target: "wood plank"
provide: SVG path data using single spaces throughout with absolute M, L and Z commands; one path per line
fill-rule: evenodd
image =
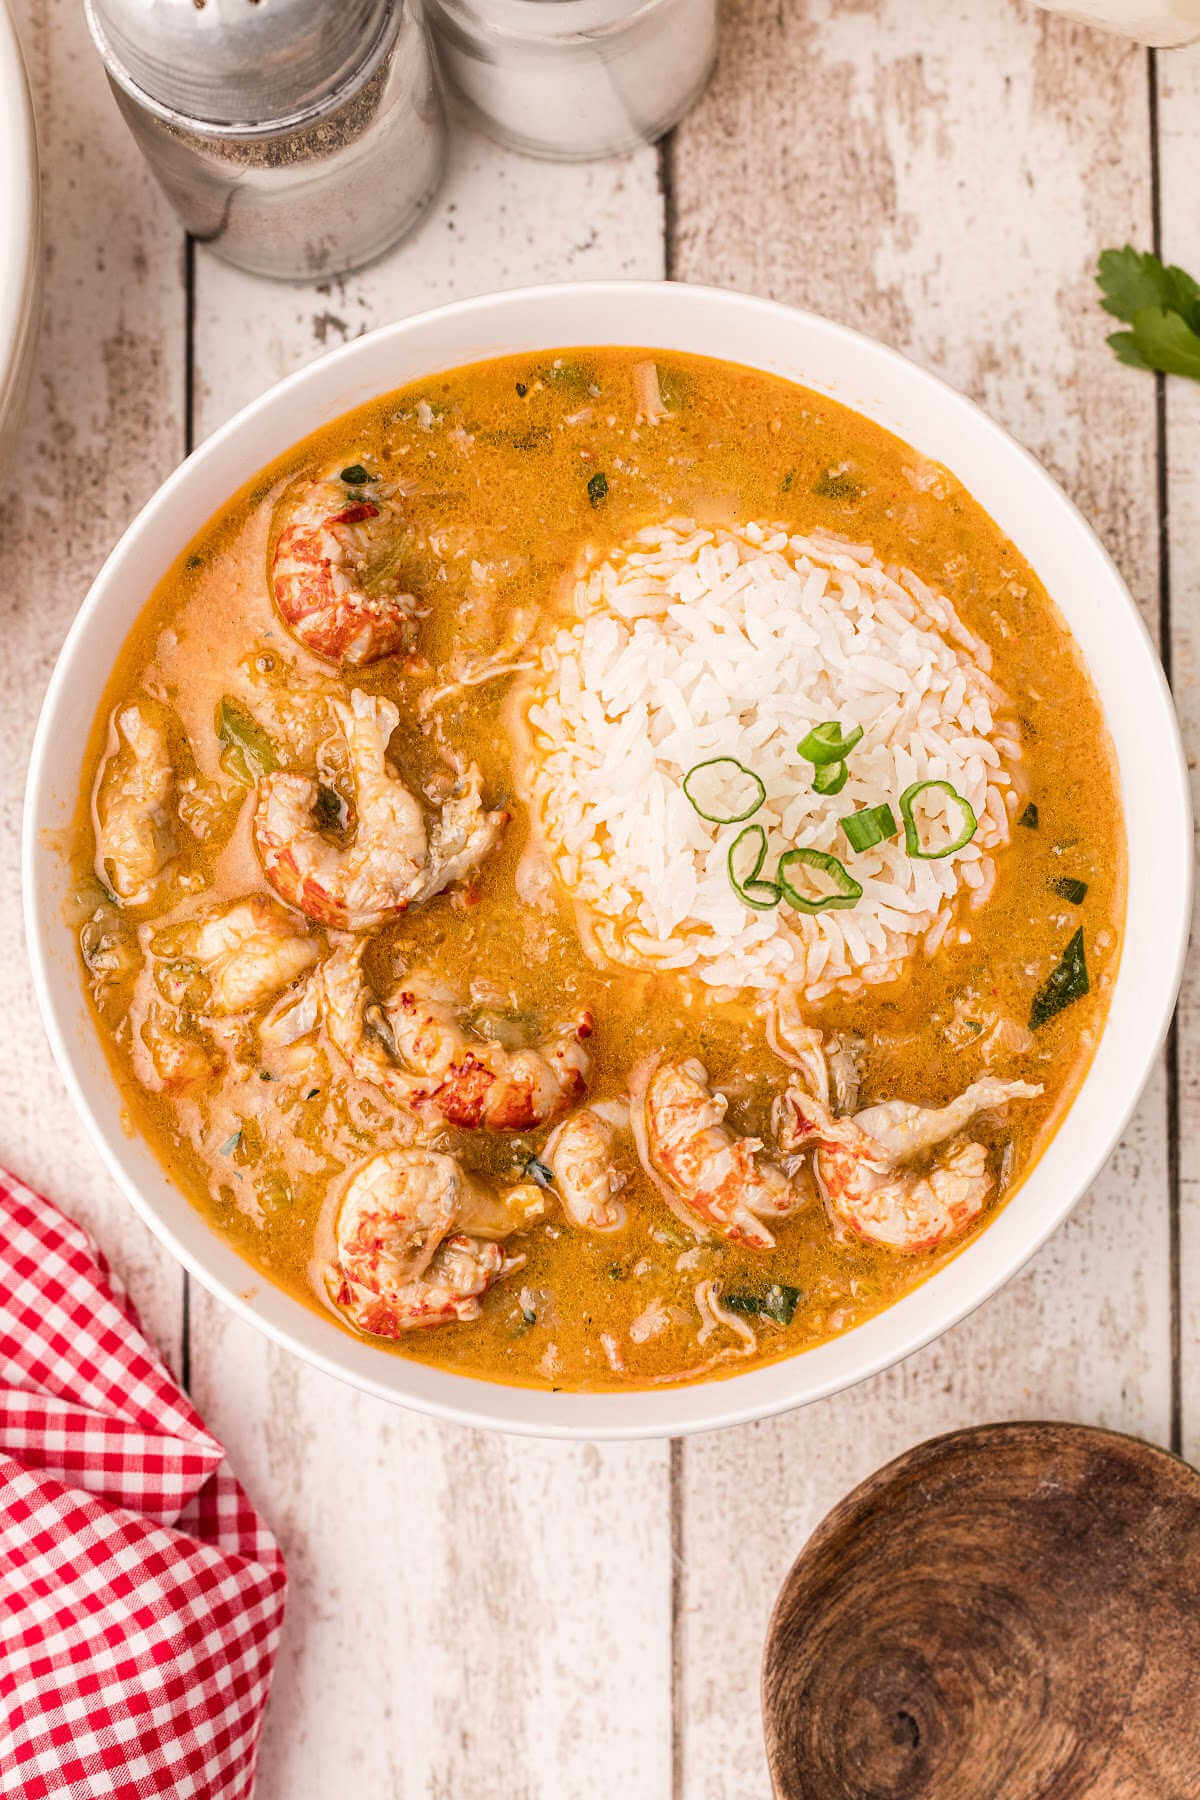
M 1200 812 L 1200 783 L 1196 762 L 1200 751 L 1200 384 L 1173 378 L 1165 384 L 1166 486 L 1172 679 L 1192 775 L 1193 806 Z M 1181 1372 L 1181 1449 L 1193 1462 L 1200 1457 L 1200 944 L 1192 942 L 1177 1016 L 1180 1294 Z M 1156 59 L 1159 105 L 1163 255 L 1200 277 L 1200 219 L 1195 202 L 1195 170 L 1200 154 L 1200 46 L 1159 54 Z
M 1132 46 L 999 0 L 964 11 L 950 0 L 912 7 L 899 0 L 845 7 L 788 0 L 734 0 L 716 86 L 677 135 L 672 151 L 675 275 L 745 287 L 811 306 L 882 337 L 965 388 L 1040 456 L 1097 525 L 1153 624 L 1157 610 L 1154 398 L 1111 359 L 1093 297 L 1092 266 L 1103 244 L 1148 239 L 1150 189 L 1146 57 Z M 876 1380 L 789 1418 L 686 1442 L 680 1453 L 681 1620 L 676 1659 L 676 1708 L 686 1727 L 675 1793 L 697 1800 L 761 1792 L 765 1781 L 756 1680 L 768 1610 L 785 1570 L 820 1517 L 854 1482 L 915 1441 L 955 1426 L 1002 1417 L 1078 1417 L 1166 1440 L 1171 1426 L 1165 1083 L 1160 1069 L 1120 1150 L 1090 1196 L 1024 1275 L 942 1340 Z
M 195 1393 L 284 1540 L 292 1571 L 292 1599 L 262 1753 L 260 1800 L 337 1794 L 471 1796 L 473 1800 L 587 1800 L 625 1791 L 648 1799 L 669 1793 L 670 1599 L 666 1446 L 543 1446 L 440 1426 L 355 1394 L 278 1353 L 200 1294 L 193 1302 L 192 1364 Z M 202 435 L 273 378 L 345 337 L 410 310 L 490 287 L 600 273 L 662 273 L 661 206 L 652 151 L 622 163 L 567 169 L 520 160 L 462 131 L 456 142 L 447 189 L 421 233 L 375 269 L 317 292 L 268 286 L 198 257 L 196 308 L 197 431 Z
M 0 1158 L 88 1226 L 130 1286 L 148 1329 L 173 1359 L 179 1352 L 181 1273 L 134 1216 L 99 1164 L 59 1080 L 36 1008 L 22 942 L 18 885 L 20 797 L 37 710 L 62 639 L 95 571 L 127 522 L 182 454 L 183 326 L 182 234 L 118 114 L 76 0 L 16 0 L 15 17 L 30 69 L 41 136 L 46 234 L 44 318 L 27 420 L 12 466 L 0 476 L 6 526 L 0 538 L 0 759 L 5 770 L 7 803 L 0 815 L 0 858 L 11 873 L 3 900 L 4 955 L 0 960 L 0 1008 L 11 1053 L 0 1060 Z

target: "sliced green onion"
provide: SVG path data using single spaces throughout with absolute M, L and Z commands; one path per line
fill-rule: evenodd
M 1039 829 L 1039 814 L 1037 805 L 1031 801 L 1026 806 L 1017 821 L 1018 825 L 1028 829 L 1035 830 Z
M 377 481 L 380 477 L 371 473 L 361 464 L 354 464 L 341 471 L 339 479 L 345 484 L 353 486 L 359 486 L 372 481 Z
M 594 508 L 599 507 L 607 497 L 609 490 L 609 485 L 607 477 L 604 472 L 598 471 L 591 476 L 587 483 L 587 493 L 590 504 Z
M 930 780 L 911 784 L 900 796 L 899 805 L 904 827 L 906 852 L 910 858 L 922 860 L 938 860 L 959 851 L 973 839 L 978 827 L 977 817 L 969 803 L 947 780 Z M 926 849 L 922 846 L 920 830 L 913 813 L 913 804 L 920 795 L 931 790 L 945 793 L 960 810 L 962 828 L 957 836 L 938 849 Z
M 765 785 L 757 775 L 732 757 L 719 757 L 697 764 L 685 774 L 682 785 L 684 793 L 699 815 L 708 822 L 719 824 L 739 823 L 751 817 L 764 802 L 766 793 Z M 752 785 L 751 791 L 742 784 L 739 800 L 734 800 L 723 791 L 731 777 L 703 773 L 717 770 L 734 771 Z M 729 810 L 731 804 L 736 810 Z
M 840 820 L 842 829 L 855 853 L 861 853 L 882 842 L 898 835 L 899 829 L 890 805 L 886 803 L 860 810 Z
M 542 1188 L 548 1188 L 552 1187 L 554 1180 L 553 1170 L 548 1165 L 535 1155 L 531 1155 L 527 1160 L 522 1171 L 524 1176 Z
M 767 850 L 767 835 L 762 825 L 750 825 L 738 834 L 730 848 L 727 859 L 727 867 L 731 885 L 745 904 L 756 910 L 770 910 L 781 902 L 782 890 L 777 883 L 760 877 Z M 735 863 L 740 848 L 748 839 L 757 844 L 753 864 L 747 875 L 739 875 Z
M 848 765 L 843 761 L 816 766 L 812 783 L 813 791 L 823 795 L 835 795 L 841 791 L 848 779 Z
M 848 735 L 844 735 L 839 721 L 831 720 L 819 724 L 812 729 L 797 746 L 798 752 L 802 757 L 818 766 L 844 760 L 850 751 L 856 746 L 863 736 L 863 727 L 857 725 Z
M 1072 905 L 1079 906 L 1085 901 L 1088 890 L 1088 884 L 1075 878 L 1063 877 L 1051 880 L 1049 884 L 1052 890 Z
M 1079 928 L 1069 940 L 1059 964 L 1055 967 L 1035 995 L 1032 1003 L 1029 1024 L 1031 1030 L 1037 1030 L 1066 1007 L 1089 992 L 1089 981 L 1085 957 L 1083 931 Z
M 862 896 L 862 886 L 849 873 L 841 862 L 831 854 L 807 847 L 800 847 L 784 853 L 779 862 L 776 876 L 784 898 L 797 910 L 806 914 L 814 914 L 829 909 L 845 909 L 853 907 Z M 814 897 L 808 897 L 798 892 L 789 879 L 788 871 L 796 865 L 822 871 L 833 885 L 830 892 Z

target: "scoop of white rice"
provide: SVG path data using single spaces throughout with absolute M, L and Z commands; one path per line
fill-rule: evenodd
M 948 602 L 904 569 L 885 569 L 868 548 L 825 534 L 804 538 L 765 524 L 724 531 L 675 520 L 646 530 L 581 576 L 575 588 L 576 621 L 545 646 L 524 707 L 532 756 L 527 778 L 532 811 L 558 877 L 583 910 L 590 940 L 605 960 L 641 968 L 674 969 L 728 989 L 800 988 L 811 1001 L 897 976 L 913 953 L 931 953 L 954 923 L 960 900 L 983 904 L 995 881 L 991 852 L 1006 843 L 1017 798 L 1011 771 L 1021 756 L 1017 727 L 1006 699 L 991 678 L 989 648 L 966 629 Z M 730 884 L 727 852 L 742 825 L 715 825 L 700 816 L 683 791 L 684 777 L 697 763 L 732 756 L 763 781 L 766 799 L 751 820 L 769 833 L 763 876 L 773 876 L 779 853 L 801 844 L 837 855 L 864 890 L 855 907 L 802 915 L 784 903 L 769 912 L 751 910 Z M 972 805 L 980 825 L 970 845 L 938 861 L 909 858 L 902 835 L 855 855 L 839 823 L 850 812 L 888 802 L 899 823 L 898 797 L 912 782 L 945 779 Z M 796 749 L 811 727 L 828 720 L 863 729 L 840 794 L 826 797 L 812 791 L 813 767 Z

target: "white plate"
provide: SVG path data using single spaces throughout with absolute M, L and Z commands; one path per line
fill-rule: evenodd
M 980 1303 L 1020 1267 L 1070 1211 L 1116 1144 L 1162 1043 L 1180 978 L 1190 909 L 1191 821 L 1183 753 L 1164 677 L 1141 619 L 1111 560 L 1080 515 L 1036 462 L 970 402 L 888 349 L 828 321 L 761 300 L 677 284 L 597 283 L 531 289 L 465 301 L 405 320 L 356 340 L 283 381 L 212 436 L 156 493 L 111 554 L 77 616 L 53 676 L 38 727 L 27 791 L 23 868 L 28 936 L 40 1005 L 62 1073 L 100 1152 L 132 1205 L 191 1271 L 235 1311 L 314 1364 L 378 1395 L 430 1413 L 492 1428 L 559 1437 L 655 1436 L 693 1431 L 778 1413 L 856 1382 L 914 1350 Z M 63 917 L 68 878 L 55 838 L 72 820 L 85 739 L 109 671 L 142 602 L 183 546 L 229 496 L 277 454 L 331 418 L 397 386 L 458 365 L 502 354 L 590 344 L 626 344 L 719 356 L 796 380 L 863 412 L 954 471 L 1038 571 L 1080 644 L 1103 704 L 1118 756 L 1129 848 L 1127 937 L 1105 1032 L 1081 1092 L 1037 1167 L 984 1233 L 949 1265 L 876 1318 L 824 1346 L 782 1362 L 698 1386 L 610 1395 L 555 1394 L 474 1380 L 396 1356 L 349 1335 L 253 1273 L 168 1180 L 146 1143 L 122 1130 L 122 1104 L 85 1005 L 75 943 Z
M 32 363 L 40 295 L 40 193 L 34 116 L 19 43 L 5 0 L 0 0 L 0 470 L 8 458 L 19 426 Z

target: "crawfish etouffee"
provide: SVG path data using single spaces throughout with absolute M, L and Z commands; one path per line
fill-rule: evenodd
M 79 941 L 89 995 L 133 1119 L 194 1203 L 258 1270 L 382 1348 L 492 1379 L 566 1389 L 638 1387 L 726 1373 L 811 1347 L 889 1305 L 978 1233 L 1037 1158 L 1082 1077 L 1102 1025 L 1123 931 L 1123 826 L 1109 739 L 1081 658 L 1037 577 L 952 476 L 862 417 L 765 373 L 681 355 L 598 348 L 508 358 L 450 372 L 343 416 L 286 454 L 217 514 L 152 593 L 113 675 L 90 749 L 74 852 Z

